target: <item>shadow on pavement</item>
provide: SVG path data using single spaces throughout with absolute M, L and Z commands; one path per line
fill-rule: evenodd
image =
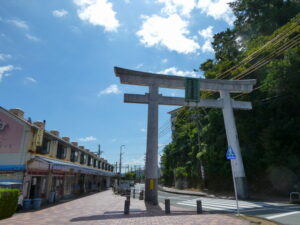
M 72 218 L 70 221 L 73 222 L 84 221 L 99 220 L 120 219 L 132 218 L 141 217 L 165 216 L 169 216 L 188 215 L 196 215 L 196 211 L 180 210 L 171 210 L 171 214 L 165 214 L 165 211 L 161 209 L 160 205 L 154 206 L 149 204 L 145 204 L 146 208 L 146 210 L 132 208 L 129 215 L 125 215 L 123 211 L 107 211 L 102 214 L 89 216 Z

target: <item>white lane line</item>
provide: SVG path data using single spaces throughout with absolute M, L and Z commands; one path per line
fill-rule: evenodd
M 295 214 L 300 213 L 300 211 L 293 211 L 295 212 L 284 213 L 272 216 L 266 217 L 266 219 L 274 219 L 275 218 L 287 216 Z
M 203 206 L 203 208 L 216 210 L 229 211 L 233 211 L 233 209 L 226 209 L 217 207 Z M 192 205 L 187 203 L 177 203 L 177 204 L 190 206 L 194 206 L 196 205 Z
M 232 210 L 236 209 L 236 205 L 231 205 L 219 204 L 205 203 L 206 202 L 202 203 L 202 207 L 204 208 L 209 207 L 214 207 L 226 209 L 234 209 Z M 196 207 L 196 204 L 195 203 L 185 202 L 180 202 L 176 204 L 188 205 L 191 206 Z M 248 206 L 246 207 L 240 206 L 241 209 L 245 209 L 260 208 L 258 207 L 252 207 Z
M 215 201 L 204 201 L 206 200 L 202 201 L 202 205 L 207 205 L 205 204 L 209 205 L 224 206 L 234 207 L 236 206 L 235 202 L 225 202 L 219 201 L 221 202 Z M 264 206 L 248 203 L 243 203 L 239 205 L 241 206 L 239 207 L 248 208 L 260 208 Z M 190 201 L 185 201 L 182 203 L 187 203 L 196 205 L 196 201 L 192 200 L 188 200 Z

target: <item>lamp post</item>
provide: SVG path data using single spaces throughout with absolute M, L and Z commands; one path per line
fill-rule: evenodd
M 125 153 L 122 152 L 122 148 L 126 146 L 125 145 L 121 145 L 120 148 L 120 155 L 119 168 L 119 172 L 121 176 L 122 159 L 122 155 Z

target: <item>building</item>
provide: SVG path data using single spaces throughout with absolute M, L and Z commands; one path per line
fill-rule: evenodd
M 0 106 L 0 181 L 14 182 L 18 182 L 22 183 L 22 190 L 23 198 L 42 198 L 44 203 L 51 203 L 63 198 L 69 198 L 92 191 L 99 191 L 110 186 L 113 178 L 116 174 L 114 172 L 114 166 L 82 146 L 78 146 L 77 142 L 70 142 L 70 137 L 60 137 L 58 131 L 54 130 L 49 131 L 45 130 L 45 122 L 32 122 L 24 119 L 24 112 L 19 109 L 6 110 Z

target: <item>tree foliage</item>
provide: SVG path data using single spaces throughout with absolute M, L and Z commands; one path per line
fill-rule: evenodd
M 300 49 L 299 44 L 290 44 L 296 42 L 300 31 L 299 20 L 300 22 L 300 2 L 295 0 L 238 0 L 230 4 L 236 17 L 233 28 L 215 35 L 212 44 L 215 51 L 215 59 L 210 59 L 200 65 L 200 70 L 204 71 L 205 77 L 211 79 L 257 79 L 256 89 L 252 93 L 245 95 L 232 94 L 237 100 L 252 101 L 253 111 L 235 111 L 236 122 L 245 169 L 250 189 L 254 192 L 258 191 L 284 193 L 293 190 L 300 190 L 300 148 Z M 185 169 L 191 186 L 204 186 L 214 190 L 232 190 L 231 166 L 226 157 L 227 143 L 222 112 L 218 109 L 181 108 L 177 113 L 177 118 L 174 124 L 173 141 L 165 147 L 161 160 L 165 185 L 173 185 L 176 168 L 181 167 Z M 220 96 L 207 92 L 201 92 L 201 98 L 216 98 Z M 253 65 L 257 65 L 265 59 L 271 59 L 262 66 L 254 66 L 254 70 L 249 70 Z M 204 168 L 205 174 L 205 181 L 201 175 L 201 164 Z M 273 39 L 284 36 L 277 44 Z M 250 59 L 243 63 L 242 59 Z M 234 66 L 234 70 L 228 70 Z M 241 77 L 243 73 L 247 75 Z

